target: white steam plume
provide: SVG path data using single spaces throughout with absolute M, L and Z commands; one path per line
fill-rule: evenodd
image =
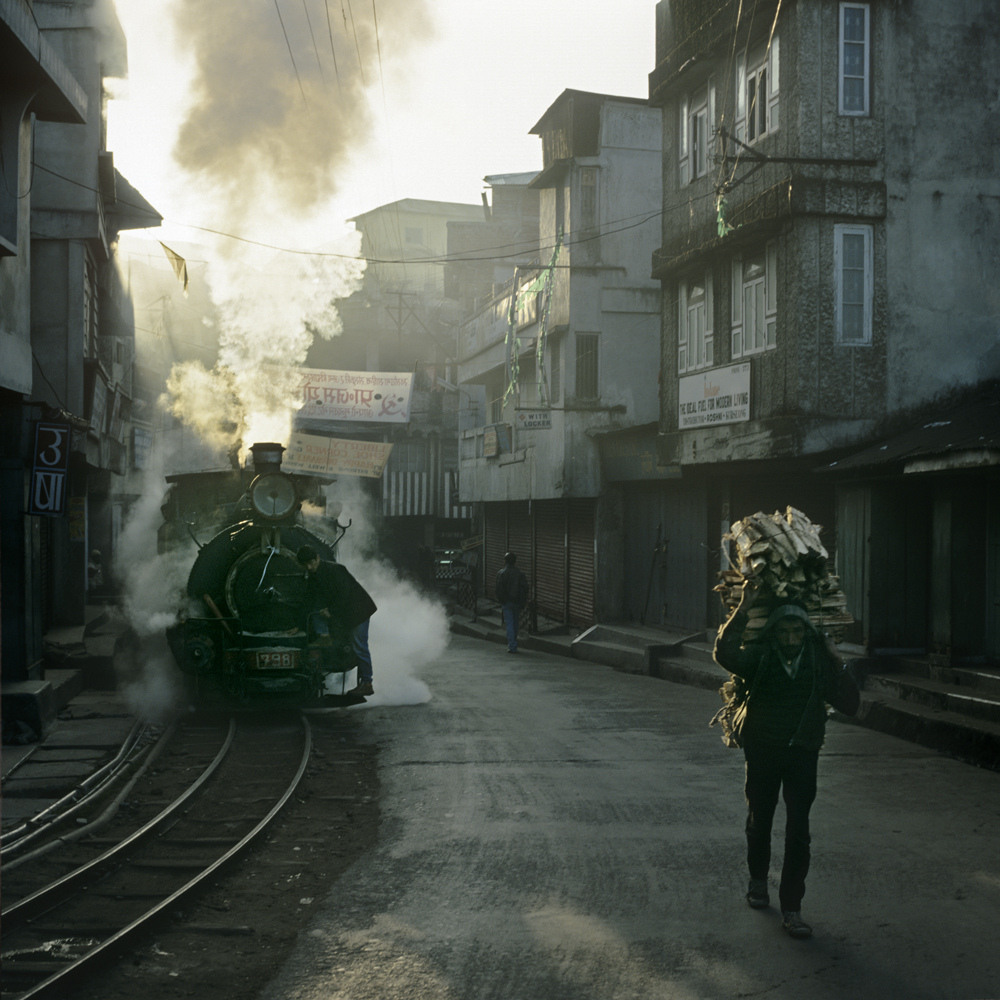
M 378 6 L 312 0 L 274 3 L 267 0 L 179 0 L 173 5 L 178 35 L 194 63 L 193 100 L 173 151 L 177 162 L 212 193 L 212 201 L 228 221 L 253 220 L 263 207 L 277 202 L 283 209 L 304 215 L 337 192 L 339 171 L 354 152 L 366 145 L 373 126 L 369 93 L 376 93 L 385 63 L 401 60 L 431 31 L 427 0 L 379 0 Z
M 195 360 L 174 366 L 167 381 L 167 407 L 211 445 L 224 449 L 237 442 L 244 457 L 250 445 L 259 441 L 288 441 L 295 412 L 303 402 L 298 372 L 315 335 L 328 339 L 341 333 L 340 319 L 331 300 L 346 296 L 357 286 L 364 267 L 362 261 L 318 257 L 310 266 L 286 274 L 261 273 L 242 260 L 219 261 L 210 268 L 220 316 L 219 360 L 211 370 Z
M 160 509 L 164 493 L 164 475 L 161 449 L 155 446 L 151 453 L 151 464 L 145 475 L 143 494 L 132 506 L 119 538 L 115 558 L 115 574 L 122 583 L 122 610 L 134 634 L 134 641 L 116 660 L 120 691 L 128 706 L 138 717 L 153 721 L 164 721 L 180 704 L 183 689 L 180 672 L 173 659 L 165 638 L 165 628 L 173 623 L 184 596 L 188 574 L 198 551 L 193 543 L 164 554 L 157 553 L 157 529 L 162 520 Z
M 369 645 L 372 656 L 375 694 L 367 700 L 366 705 L 409 705 L 425 703 L 432 697 L 431 691 L 418 676 L 419 669 L 439 656 L 447 646 L 450 635 L 446 613 L 440 602 L 420 592 L 408 581 L 401 579 L 393 568 L 371 555 L 376 532 L 370 502 L 354 477 L 341 477 L 336 484 L 327 488 L 329 499 L 342 506 L 338 521 L 352 524 L 337 548 L 338 559 L 370 593 L 378 607 L 370 621 Z M 337 686 L 327 688 L 337 694 L 341 689 Z

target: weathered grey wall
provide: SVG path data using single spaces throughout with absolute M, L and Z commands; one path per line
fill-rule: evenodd
M 0 387 L 28 395 L 32 390 L 32 373 L 30 331 L 30 278 L 31 264 L 30 241 L 30 198 L 20 198 L 17 203 L 18 254 L 0 257 Z M 31 117 L 27 116 L 20 126 L 19 144 L 20 158 L 17 174 L 18 191 L 29 191 L 31 184 L 31 168 L 32 132 Z
M 907 5 L 876 5 L 886 36 L 896 40 L 878 51 L 885 75 L 884 93 L 892 95 L 892 114 L 887 120 L 885 143 L 889 213 L 887 221 L 887 269 L 890 285 L 888 392 L 890 409 L 901 409 L 931 397 L 954 384 L 967 384 L 1000 374 L 1000 145 L 998 131 L 1000 79 L 1000 18 L 995 0 L 915 0 Z
M 725 176 L 738 183 L 727 194 L 727 219 L 745 223 L 722 242 L 716 234 L 713 190 L 721 172 L 681 185 L 678 153 L 680 100 L 714 78 L 718 124 L 731 126 L 736 71 L 727 59 L 699 60 L 677 82 L 664 103 L 664 215 L 661 248 L 653 263 L 666 266 L 662 328 L 661 430 L 677 431 L 677 288 L 688 267 L 701 269 L 712 258 L 715 366 L 730 363 L 728 260 L 762 217 L 753 204 L 777 189 L 775 222 L 778 244 L 777 349 L 751 356 L 752 424 L 685 432 L 678 457 L 691 462 L 768 456 L 776 445 L 773 430 L 752 425 L 777 418 L 805 418 L 789 447 L 806 452 L 864 437 L 878 419 L 923 404 L 951 388 L 1000 375 L 1000 145 L 997 141 L 997 96 L 1000 88 L 1000 19 L 993 1 L 873 3 L 871 114 L 865 118 L 837 114 L 839 4 L 830 0 L 802 0 L 782 7 L 780 18 L 780 126 L 754 146 L 766 155 L 876 161 L 875 167 L 770 163 L 743 181 L 750 162 L 730 163 Z M 869 346 L 843 346 L 835 341 L 834 225 L 853 222 L 872 225 L 874 241 L 873 339 Z
M 32 345 L 46 379 L 37 379 L 36 397 L 79 416 L 86 416 L 87 410 L 84 395 L 83 363 L 85 355 L 84 315 L 82 307 L 86 274 L 86 246 L 80 241 L 32 239 L 33 273 L 31 307 Z

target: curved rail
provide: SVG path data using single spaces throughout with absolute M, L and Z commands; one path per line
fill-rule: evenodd
M 298 787 L 306 770 L 312 750 L 312 731 L 308 720 L 303 714 L 300 718 L 304 732 L 302 756 L 294 776 L 282 794 L 262 819 L 234 845 L 195 876 L 130 923 L 92 948 L 85 954 L 54 974 L 26 990 L 18 993 L 18 1000 L 39 1000 L 43 998 L 67 996 L 67 987 L 86 973 L 94 970 L 101 961 L 110 961 L 164 912 L 198 888 L 221 868 L 245 850 L 270 824 L 285 806 Z
M 105 793 L 108 787 L 121 777 L 125 768 L 145 752 L 146 747 L 135 749 L 151 727 L 141 722 L 136 722 L 114 758 L 89 776 L 69 793 L 20 825 L 4 834 L 4 843 L 0 851 L 0 857 L 11 857 L 48 832 L 54 825 L 71 817 L 98 796 Z
M 196 780 L 176 799 L 137 831 L 96 858 L 3 910 L 0 916 L 5 932 L 9 934 L 52 906 L 54 902 L 75 890 L 84 880 L 93 876 L 102 868 L 164 827 L 166 823 L 192 796 L 196 794 L 216 771 L 230 750 L 236 730 L 236 719 L 230 719 L 227 736 L 217 755 Z

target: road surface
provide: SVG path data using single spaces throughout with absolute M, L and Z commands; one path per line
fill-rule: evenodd
M 365 738 L 381 744 L 381 823 L 378 844 L 346 873 L 263 996 L 267 1000 L 487 1000 L 605 1000 L 621 998 L 704 1000 L 749 996 L 898 1000 L 1000 998 L 1000 776 L 870 730 L 832 722 L 820 763 L 820 788 L 813 814 L 813 864 L 802 914 L 816 929 L 811 941 L 794 941 L 782 932 L 778 910 L 751 911 L 744 902 L 742 755 L 725 747 L 707 723 L 720 702 L 716 694 L 544 653 L 507 654 L 501 645 L 455 636 L 441 659 L 420 673 L 434 695 L 425 705 L 363 709 Z M 772 875 L 774 901 L 784 808 L 779 804 Z

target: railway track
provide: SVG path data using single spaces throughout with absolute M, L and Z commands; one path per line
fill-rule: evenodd
M 60 865 L 64 873 L 3 909 L 3 981 L 0 993 L 5 1000 L 69 996 L 69 990 L 115 958 L 166 913 L 175 911 L 178 904 L 254 841 L 288 802 L 305 772 L 313 744 L 309 720 L 290 716 L 280 720 L 231 719 L 224 733 L 217 727 L 186 727 L 172 738 L 166 751 L 176 758 L 162 773 L 165 787 L 172 788 L 168 804 L 123 837 L 91 837 L 68 846 L 62 837 L 55 842 L 59 849 L 33 852 L 49 874 Z M 12 896 L 11 877 L 4 871 L 4 896 Z M 153 782 L 146 797 L 164 802 Z M 188 777 L 183 792 L 175 787 L 179 772 Z M 150 812 L 148 801 L 139 806 L 140 813 Z M 80 862 L 81 851 L 91 856 Z

